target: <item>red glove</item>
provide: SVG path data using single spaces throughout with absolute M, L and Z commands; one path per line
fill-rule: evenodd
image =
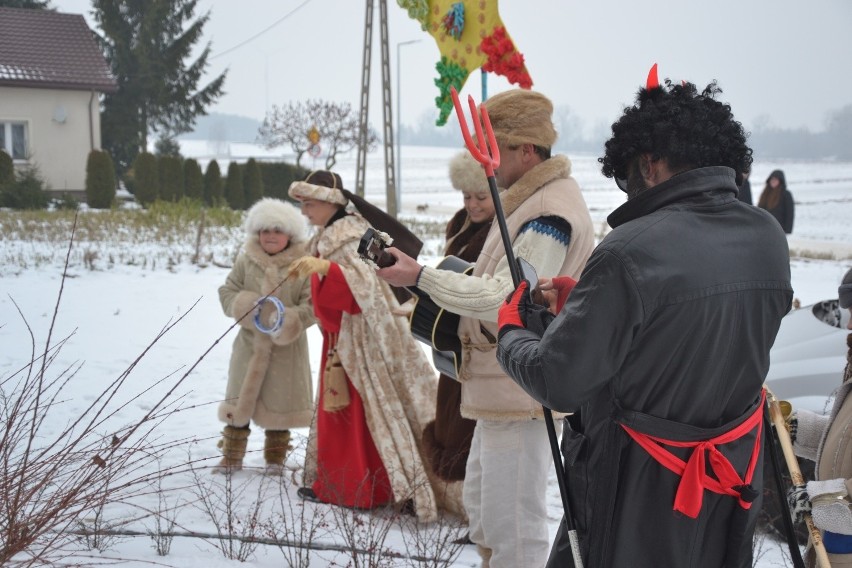
M 512 294 L 507 299 L 498 311 L 498 335 L 502 335 L 506 331 L 511 329 L 526 328 L 526 321 L 525 316 L 531 302 L 528 291 L 529 287 L 529 283 L 524 279 L 518 286 Z
M 577 281 L 569 276 L 561 276 L 552 278 L 553 287 L 557 292 L 556 313 L 558 314 L 562 309 L 569 295 L 576 285 Z

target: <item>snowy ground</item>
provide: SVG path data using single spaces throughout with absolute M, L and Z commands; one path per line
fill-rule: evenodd
M 215 419 L 216 406 L 223 395 L 233 330 L 220 309 L 216 290 L 226 277 L 227 269 L 210 265 L 202 269 L 184 262 L 167 269 L 165 260 L 156 267 L 105 262 L 111 254 L 117 259 L 128 253 L 118 245 L 114 251 L 103 251 L 93 271 L 77 261 L 67 273 L 52 340 L 71 336 L 52 365 L 56 371 L 81 362 L 64 400 L 46 421 L 46 432 L 56 432 L 66 421 L 82 412 L 107 383 L 120 376 L 169 321 L 185 314 L 185 318 L 163 337 L 137 365 L 122 393 L 122 402 L 152 386 L 162 378 L 166 380 L 116 412 L 103 431 L 138 419 L 209 349 L 174 392 L 182 409 L 166 420 L 157 434 L 165 440 L 191 440 L 165 457 L 162 467 L 217 456 L 216 443 L 221 426 Z M 797 202 L 797 223 L 790 247 L 825 247 L 846 260 L 795 259 L 791 262 L 794 288 L 803 305 L 835 296 L 839 279 L 852 263 L 852 233 L 848 228 L 849 203 L 852 199 L 852 164 L 756 164 L 753 179 L 764 179 L 775 166 L 784 168 Z M 36 349 L 43 349 L 62 279 L 62 254 L 55 254 L 49 261 L 23 268 L 6 266 L 0 273 L 0 382 L 30 360 L 31 341 L 18 307 L 35 335 Z M 158 510 L 156 496 L 148 495 L 109 509 L 106 515 L 115 520 L 127 520 L 126 528 L 142 532 L 143 536 L 117 538 L 102 552 L 89 550 L 79 542 L 73 562 L 103 562 L 121 558 L 126 566 L 141 567 L 155 563 L 166 566 L 209 568 L 239 565 L 221 556 L 215 539 L 175 538 L 170 555 L 157 557 L 152 540 L 143 534 L 154 525 L 145 511 Z M 460 205 L 460 195 L 447 188 L 445 161 L 454 151 L 446 149 L 402 148 L 405 159 L 403 186 L 403 213 L 414 214 L 415 205 L 429 204 L 426 214 L 443 220 Z M 167 487 L 184 487 L 168 492 L 170 501 L 183 504 L 177 515 L 178 530 L 215 533 L 214 522 L 200 510 L 192 476 L 166 480 Z M 575 158 L 575 170 L 598 222 L 624 199 L 618 191 L 599 181 L 593 157 Z M 281 485 L 267 485 L 264 506 L 274 508 L 281 494 L 297 503 L 294 487 L 303 456 L 301 449 L 288 459 L 290 473 Z M 759 539 L 756 567 L 788 566 L 783 548 L 773 539 Z M 35 253 L 53 248 L 61 251 L 68 243 L 25 243 L 4 238 L 2 249 L 5 255 Z M 282 553 L 276 546 L 259 546 L 245 565 L 262 568 L 282 566 Z M 248 508 L 262 488 L 264 478 L 253 471 L 235 477 L 235 483 L 248 487 Z M 312 557 L 312 566 L 347 566 L 345 554 L 327 550 Z M 548 488 L 552 536 L 561 513 L 558 487 L 552 477 Z M 395 525 L 387 539 L 385 547 L 406 554 L 405 533 Z M 250 440 L 248 464 L 261 466 L 262 435 L 257 431 Z M 321 340 L 315 327 L 309 331 L 313 369 L 319 366 Z M 473 547 L 466 547 L 452 566 L 477 566 L 478 557 Z M 377 177 L 381 169 L 376 165 L 368 179 L 368 195 L 379 201 Z M 346 184 L 352 184 L 354 158 L 343 162 L 340 169 Z M 151 258 L 171 253 L 152 245 L 141 253 Z M 339 528 L 325 506 L 317 513 Z M 321 542 L 340 542 L 333 533 L 321 537 Z M 407 565 L 401 560 L 387 559 L 387 566 Z M 429 251 L 426 261 L 437 262 L 436 251 Z M 370 155 L 371 164 L 378 164 L 380 155 Z M 752 188 L 756 198 L 761 188 Z

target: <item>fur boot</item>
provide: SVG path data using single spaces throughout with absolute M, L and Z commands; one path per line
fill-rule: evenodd
M 239 428 L 231 426 L 225 426 L 220 440 L 217 446 L 221 449 L 223 456 L 220 462 L 213 469 L 213 473 L 228 473 L 241 470 L 244 456 L 245 456 L 250 430 L 248 426 Z
M 288 453 L 292 448 L 290 445 L 290 430 L 265 430 L 264 457 L 266 464 L 266 473 L 272 475 L 283 475 L 284 462 Z

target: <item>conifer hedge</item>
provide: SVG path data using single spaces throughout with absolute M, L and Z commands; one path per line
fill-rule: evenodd
M 245 209 L 249 208 L 264 196 L 264 189 L 263 182 L 258 164 L 254 158 L 250 158 L 244 166 L 243 171 L 244 201 L 243 205 Z
M 263 183 L 263 192 L 265 197 L 272 197 L 284 200 L 291 200 L 288 195 L 289 187 L 293 181 L 302 180 L 307 176 L 309 170 L 284 162 L 259 162 L 258 165 L 260 170 Z
M 116 179 L 113 161 L 108 153 L 100 150 L 91 150 L 87 158 L 85 188 L 87 203 L 90 207 L 98 209 L 107 209 L 113 206 L 116 195 Z
M 157 159 L 153 154 L 146 152 L 142 152 L 137 155 L 133 162 L 132 166 L 134 194 L 138 202 L 144 206 L 148 206 L 156 200 L 159 194 L 159 175 Z
M 174 156 L 163 155 L 158 157 L 158 162 L 160 177 L 160 185 L 159 196 L 161 200 L 175 202 L 180 200 L 183 196 L 184 188 L 183 170 L 181 158 Z
M 229 207 L 234 210 L 240 210 L 245 208 L 245 197 L 242 179 L 242 173 L 238 164 L 232 161 L 229 165 L 225 185 L 225 199 Z
M 186 159 L 183 164 L 184 182 L 184 193 L 186 197 L 194 200 L 201 201 L 204 196 L 204 178 L 198 161 L 194 159 Z
M 208 165 L 204 177 L 204 201 L 207 206 L 217 206 L 222 203 L 224 196 L 224 186 L 219 166 L 216 160 L 212 160 Z

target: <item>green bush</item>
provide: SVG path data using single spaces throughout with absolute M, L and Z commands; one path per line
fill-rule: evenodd
M 164 155 L 157 158 L 160 177 L 160 187 L 159 196 L 161 200 L 175 202 L 179 200 L 183 197 L 184 185 L 182 161 L 179 157 Z
M 7 184 L 13 183 L 15 180 L 15 175 L 13 161 L 10 155 L 4 151 L 0 149 L 0 188 Z
M 80 201 L 72 195 L 68 193 L 63 192 L 60 197 L 53 199 L 52 204 L 53 208 L 57 210 L 71 210 L 71 211 L 79 209 Z
M 289 187 L 293 181 L 303 180 L 310 171 L 284 162 L 262 162 L 258 164 L 261 174 L 265 196 L 291 201 L 288 195 L 288 191 Z
M 194 159 L 186 159 L 183 164 L 184 180 L 184 195 L 189 199 L 201 201 L 204 196 L 204 178 L 198 161 Z
M 225 185 L 225 199 L 229 207 L 234 210 L 239 210 L 244 209 L 245 201 L 245 196 L 243 187 L 241 170 L 238 164 L 232 161 L 229 165 Z
M 19 210 L 32 209 L 43 209 L 47 208 L 49 201 L 45 188 L 45 184 L 35 167 L 28 167 L 18 172 L 14 182 L 0 186 L 0 207 L 6 207 Z
M 157 159 L 153 154 L 146 152 L 138 154 L 134 160 L 131 170 L 127 176 L 133 180 L 127 187 L 133 187 L 133 192 L 138 202 L 144 206 L 148 206 L 157 199 L 159 192 L 159 176 Z
M 219 166 L 216 160 L 212 160 L 208 165 L 204 177 L 204 202 L 210 206 L 218 206 L 222 203 L 224 195 L 224 187 Z
M 260 171 L 257 161 L 251 157 L 243 167 L 243 177 L 244 193 L 245 197 L 244 206 L 247 209 L 264 196 L 264 189 Z
M 92 150 L 87 158 L 85 187 L 87 204 L 92 208 L 105 209 L 112 207 L 116 194 L 116 181 L 115 172 L 112 160 L 108 153 L 100 150 Z

